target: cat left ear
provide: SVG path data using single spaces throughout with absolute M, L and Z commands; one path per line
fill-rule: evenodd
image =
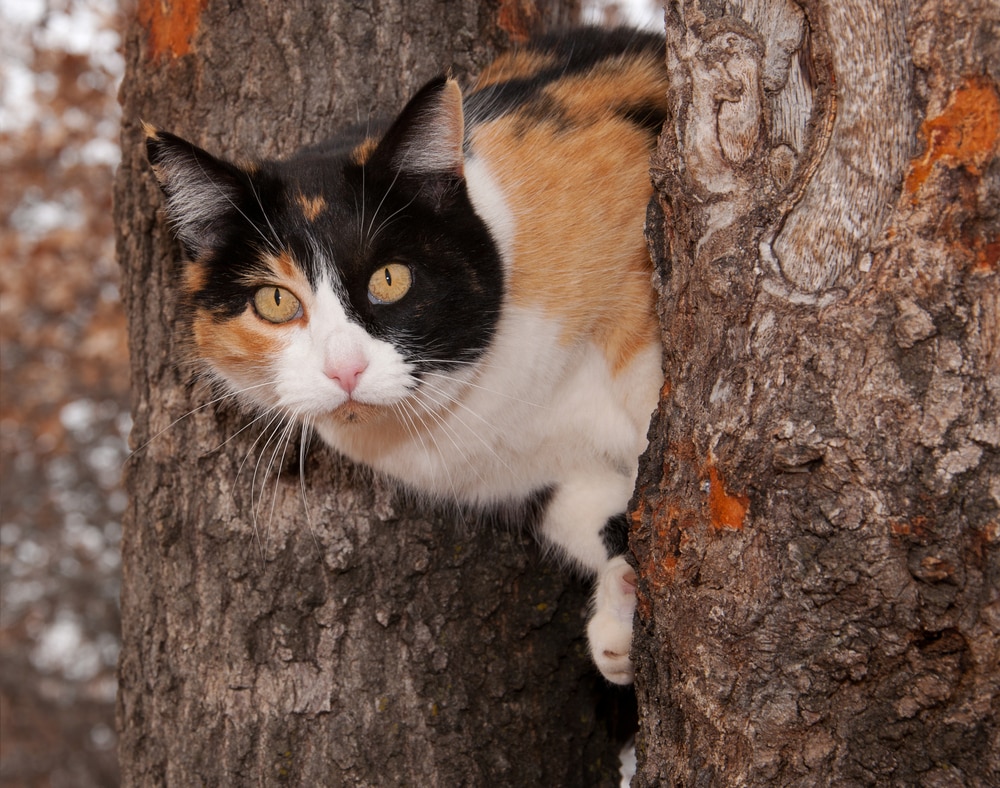
M 220 228 L 237 212 L 236 206 L 245 176 L 236 166 L 215 157 L 184 139 L 144 123 L 147 156 L 157 180 L 167 197 L 167 211 L 179 239 L 192 259 L 196 259 L 219 242 Z
M 409 102 L 385 135 L 372 155 L 371 160 L 379 159 L 400 173 L 426 177 L 440 176 L 461 180 L 464 176 L 464 121 L 462 95 L 457 82 L 449 77 L 441 76 L 426 84 Z

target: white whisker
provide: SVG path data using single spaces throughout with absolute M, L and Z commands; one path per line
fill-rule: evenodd
M 415 195 L 411 200 L 384 219 L 375 230 L 374 232 L 369 231 L 368 244 L 370 244 L 376 239 L 383 229 L 389 225 L 393 219 L 404 211 L 417 199 Z
M 501 391 L 472 382 L 464 380 L 460 383 L 515 402 L 544 410 L 551 410 L 551 407 L 535 402 L 514 396 Z M 446 374 L 423 370 L 420 375 L 440 378 L 446 380 L 455 380 L 452 377 Z M 471 364 L 477 363 L 475 362 L 468 362 Z
M 450 441 L 467 466 L 471 468 L 484 484 L 488 484 L 487 480 L 480 471 L 479 464 L 471 461 L 468 454 L 461 444 L 459 433 L 446 417 L 423 402 L 418 402 L 429 416 L 434 419 L 443 433 Z M 506 463 L 480 434 L 470 426 L 452 409 L 449 414 L 492 455 L 503 465 L 509 469 Z M 442 410 L 446 409 L 447 401 L 436 400 L 425 389 L 424 393 L 427 399 L 438 408 Z
M 367 234 L 370 244 L 372 227 L 378 214 L 385 202 L 388 198 L 401 172 L 400 170 L 397 170 L 385 193 L 372 215 L 367 232 Z
M 463 459 L 469 464 L 466 456 L 453 436 L 449 433 L 442 417 L 432 411 L 424 403 L 419 403 L 424 408 L 425 412 L 440 424 L 445 436 L 449 439 Z M 418 417 L 416 410 L 417 402 L 410 400 L 404 400 L 400 404 L 406 406 L 412 415 L 414 428 L 420 436 L 420 429 L 416 423 L 424 421 Z M 454 499 L 459 499 L 459 495 L 449 468 L 449 463 L 445 461 L 439 464 L 444 468 Z M 438 442 L 433 430 L 427 429 L 426 433 L 432 442 L 439 457 L 445 458 L 446 454 Z M 421 438 L 421 444 L 426 452 L 426 447 Z
M 260 463 L 259 454 L 254 466 L 254 473 L 251 479 L 250 496 L 250 509 L 252 529 L 252 541 L 256 541 L 260 555 L 262 565 L 266 563 L 266 554 L 258 527 L 256 507 L 254 503 L 256 479 Z M 237 470 L 236 479 L 237 483 L 244 466 L 254 449 L 262 438 L 267 435 L 263 447 L 263 451 L 268 446 L 272 438 L 281 428 L 280 413 L 276 412 L 255 440 Z M 234 485 L 233 493 L 235 497 L 236 483 Z M 272 431 L 271 426 L 277 424 Z
M 281 412 L 276 409 L 271 409 L 266 411 L 254 421 L 258 421 L 269 416 L 271 417 L 267 424 L 263 427 L 260 433 L 251 445 L 247 453 L 241 462 L 234 480 L 234 497 L 235 495 L 235 490 L 238 485 L 239 477 L 247 461 L 260 441 L 275 422 L 280 420 L 282 416 Z M 270 438 L 263 444 L 266 446 Z M 251 490 L 251 501 L 252 499 L 252 488 Z
M 305 470 L 307 455 L 307 448 L 311 437 L 313 418 L 307 416 L 301 425 L 299 451 L 299 483 L 301 500 L 308 528 L 317 549 L 321 550 L 321 545 L 310 516 L 309 507 L 306 492 Z
M 262 503 L 265 491 L 265 486 L 279 448 L 281 448 L 281 453 L 275 470 L 274 483 L 271 495 L 271 501 L 265 535 L 265 552 L 268 545 L 277 499 L 280 480 L 286 454 L 290 441 L 291 436 L 297 423 L 296 416 L 299 414 L 295 414 L 285 423 L 282 431 L 278 438 L 273 452 L 262 480 L 260 497 L 258 504 Z
M 426 389 L 442 398 L 445 403 L 453 405 L 463 410 L 473 416 L 489 430 L 495 430 L 495 425 L 489 421 L 481 414 L 468 406 L 458 398 L 451 395 L 447 392 L 439 387 L 435 386 L 429 382 L 425 380 L 424 385 Z M 452 414 L 465 426 L 473 432 L 464 421 L 459 418 L 458 414 L 452 411 Z
M 214 448 L 211 453 L 217 452 L 242 433 L 270 414 L 268 410 L 256 416 Z
M 276 254 L 280 253 L 280 244 L 276 247 L 271 246 L 271 242 L 264 233 L 240 208 L 234 201 L 228 192 L 223 189 L 215 180 L 210 177 L 199 159 L 194 157 L 197 164 L 207 182 L 211 183 L 220 196 L 222 196 L 239 215 L 254 229 L 264 242 L 266 247 Z M 247 180 L 251 181 L 248 175 Z M 250 188 L 253 190 L 252 183 Z
M 418 420 L 413 403 L 406 400 L 393 404 L 393 408 L 405 420 L 404 427 L 408 434 L 419 443 L 429 465 L 441 464 L 440 460 L 442 453 L 432 431 L 426 433 L 431 440 L 438 455 L 437 461 L 432 455 L 424 439 L 425 430 L 421 429 L 422 423 L 418 426 Z M 448 479 L 448 483 L 452 490 L 453 497 L 457 497 L 457 491 L 447 463 L 442 463 Z
M 128 462 L 137 454 L 146 448 L 155 440 L 182 421 L 187 418 L 219 402 L 233 398 L 237 398 L 248 391 L 271 385 L 271 381 L 249 386 L 238 391 L 228 392 L 212 399 L 196 407 L 189 410 L 185 413 L 171 422 L 131 452 L 123 461 L 123 465 Z
M 360 210 L 358 210 L 356 204 L 356 211 L 358 214 L 358 242 L 359 246 L 363 245 L 364 237 L 364 218 L 365 204 L 366 182 L 366 177 L 367 167 L 363 162 L 361 165 L 361 193 Z M 355 191 L 355 200 L 357 200 Z
M 275 253 L 279 252 L 282 246 L 280 237 L 274 227 L 269 218 L 261 200 L 258 192 L 253 183 L 252 178 L 248 178 L 248 182 L 253 195 L 264 219 L 267 224 L 275 243 L 272 249 Z M 263 236 L 262 232 L 259 230 L 257 231 Z

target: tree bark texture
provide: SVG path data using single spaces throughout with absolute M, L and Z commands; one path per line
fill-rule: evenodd
M 802 0 L 677 0 L 666 7 L 672 109 L 653 168 L 658 192 L 647 229 L 658 265 L 667 381 L 640 474 L 631 538 L 639 573 L 636 657 L 640 717 L 638 785 L 872 785 L 983 786 L 1000 784 L 1000 286 L 998 233 L 1000 202 L 1000 11 L 993 0 Z
M 376 113 L 396 111 L 422 81 L 449 67 L 460 77 L 475 72 L 501 47 L 537 26 L 571 16 L 573 3 L 487 2 L 285 3 L 141 0 L 127 35 L 122 162 L 116 185 L 116 218 L 130 336 L 135 448 L 126 473 L 131 497 L 123 542 L 123 639 L 118 707 L 122 776 L 125 785 L 605 785 L 615 773 L 617 746 L 594 709 L 603 685 L 590 665 L 582 635 L 587 590 L 538 558 L 529 538 L 480 526 L 464 517 L 431 516 L 316 446 L 301 459 L 297 449 L 279 450 L 277 436 L 220 403 L 210 404 L 187 361 L 178 325 L 179 251 L 158 213 L 162 201 L 144 158 L 142 119 L 231 158 L 280 155 Z

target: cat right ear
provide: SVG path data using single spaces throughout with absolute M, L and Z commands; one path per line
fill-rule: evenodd
M 382 139 L 371 158 L 372 162 L 379 161 L 399 172 L 424 178 L 441 178 L 462 179 L 464 175 L 464 158 L 463 153 L 464 123 L 462 94 L 457 82 L 452 78 L 441 76 L 430 81 L 411 99 Z
M 220 243 L 222 229 L 238 212 L 237 206 L 246 176 L 237 168 L 179 137 L 143 122 L 146 139 L 146 152 L 154 174 L 167 198 L 167 213 L 179 240 L 192 260 L 197 258 Z

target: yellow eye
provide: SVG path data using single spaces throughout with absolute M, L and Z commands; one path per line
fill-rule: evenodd
M 301 311 L 300 302 L 291 292 L 283 288 L 275 286 L 265 286 L 256 291 L 253 301 L 255 309 L 260 317 L 272 323 L 285 323 L 299 315 Z
M 410 269 L 407 265 L 399 263 L 392 263 L 379 267 L 371 276 L 368 287 L 369 299 L 376 304 L 390 304 L 399 301 L 408 291 L 412 284 L 412 274 Z

